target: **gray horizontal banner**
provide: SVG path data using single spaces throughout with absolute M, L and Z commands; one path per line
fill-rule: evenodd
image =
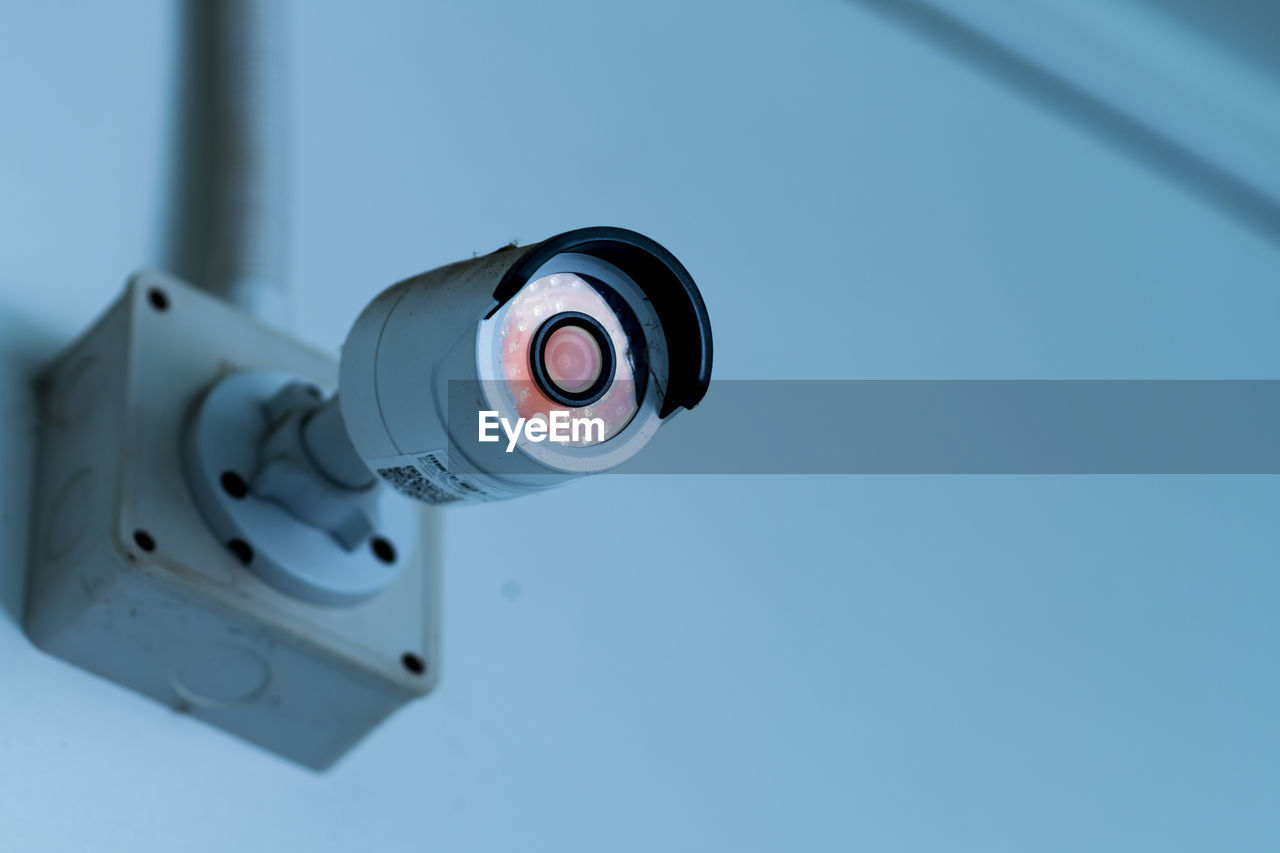
M 774 474 L 1280 474 L 1280 381 L 1033 380 L 898 381 L 721 380 L 713 383 L 701 405 L 670 420 L 644 450 L 613 473 Z

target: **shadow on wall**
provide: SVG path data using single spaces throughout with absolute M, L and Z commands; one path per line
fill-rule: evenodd
M 0 606 L 16 626 L 21 626 L 29 533 L 33 466 L 35 451 L 37 416 L 35 404 L 34 378 L 66 342 L 49 332 L 8 302 L 0 302 L 0 450 L 0 468 L 5 474 L 0 480 L 0 547 L 4 556 L 0 563 Z
M 1123 152 L 1217 204 L 1220 208 L 1274 243 L 1280 243 L 1280 203 L 1184 144 L 1157 131 L 1072 83 L 1038 66 L 1033 59 L 1022 56 L 929 2 L 918 0 L 851 0 L 854 4 L 873 11 L 917 33 L 964 60 L 1017 93 L 1027 97 L 1088 130 Z

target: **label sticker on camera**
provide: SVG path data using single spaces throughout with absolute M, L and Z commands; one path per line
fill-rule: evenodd
M 412 462 L 412 465 L 401 465 L 379 468 L 377 473 L 403 494 L 416 500 L 435 504 L 446 503 L 459 500 L 482 501 L 498 500 L 512 497 L 513 493 L 480 482 L 473 478 L 451 472 L 447 464 L 447 453 L 443 450 L 433 450 L 420 455 L 403 457 L 395 461 Z
M 432 504 L 440 504 L 458 500 L 458 496 L 445 492 L 426 479 L 414 466 L 396 466 L 385 468 L 379 468 L 376 473 L 402 494 L 414 500 Z

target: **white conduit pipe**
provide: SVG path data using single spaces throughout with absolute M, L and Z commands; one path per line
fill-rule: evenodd
M 186 0 L 182 60 L 186 77 L 182 89 L 175 208 L 171 229 L 170 264 L 174 272 L 270 324 L 287 327 L 291 312 L 286 279 L 288 238 L 289 88 L 287 78 L 286 29 L 284 0 Z

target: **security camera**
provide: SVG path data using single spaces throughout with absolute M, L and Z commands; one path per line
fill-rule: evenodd
M 643 235 L 621 228 L 599 227 L 571 231 L 530 246 L 512 247 L 415 276 L 384 291 L 360 315 L 343 346 L 338 394 L 309 417 L 306 431 L 309 453 L 331 478 L 357 488 L 375 474 L 406 495 L 431 503 L 511 498 L 615 467 L 641 450 L 664 422 L 682 409 L 692 409 L 706 393 L 712 367 L 712 338 L 706 307 L 689 273 L 669 251 Z
M 197 288 L 160 273 L 140 272 L 98 322 L 41 372 L 41 418 L 25 623 L 39 647 L 311 767 L 326 768 L 398 706 L 431 690 L 440 674 L 440 505 L 516 497 L 612 468 L 637 453 L 674 416 L 697 405 L 707 391 L 712 362 L 711 331 L 703 302 L 688 272 L 666 249 L 642 235 L 616 228 L 588 228 L 437 269 L 390 287 L 360 313 L 337 361 Z
M 712 365 L 712 339 L 706 308 L 691 276 L 669 251 L 647 237 L 624 229 L 600 227 L 571 231 L 527 247 L 511 247 L 421 274 L 386 289 L 360 314 L 343 347 L 336 395 L 274 370 L 240 370 L 219 380 L 200 399 L 186 433 L 187 481 L 209 525 L 259 577 L 290 596 L 328 606 L 358 604 L 391 584 L 414 537 L 402 500 L 381 484 L 430 505 L 513 498 L 615 467 L 636 454 L 677 412 L 695 407 L 706 393 Z

